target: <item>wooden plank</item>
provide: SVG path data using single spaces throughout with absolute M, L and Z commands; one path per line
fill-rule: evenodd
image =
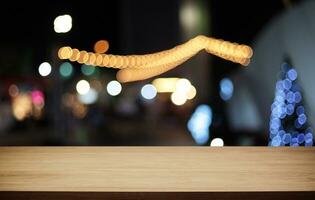
M 207 200 L 212 199 L 219 200 L 285 200 L 294 200 L 298 199 L 309 200 L 315 200 L 315 192 L 0 192 L 0 199 L 9 200 L 75 200 L 142 200 Z
M 100 192 L 223 192 L 241 192 L 250 191 L 254 192 L 291 191 L 304 192 L 315 191 L 315 148 L 280 148 L 258 147 L 227 147 L 221 148 L 199 147 L 0 147 L 0 191 L 39 191 Z

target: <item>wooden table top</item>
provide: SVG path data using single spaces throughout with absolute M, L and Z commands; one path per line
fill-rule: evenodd
M 258 192 L 299 191 L 304 192 L 315 191 L 315 147 L 306 148 L 300 147 L 296 148 L 284 147 L 277 148 L 265 147 L 154 147 L 0 147 L 0 191 L 75 192 L 211 192 L 242 192 L 247 191 Z

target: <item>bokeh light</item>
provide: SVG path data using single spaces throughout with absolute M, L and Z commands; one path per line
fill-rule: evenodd
M 11 97 L 16 97 L 19 93 L 19 87 L 18 89 L 17 85 L 13 84 L 9 86 L 8 92 Z
M 51 65 L 47 62 L 42 62 L 44 63 L 41 63 L 38 69 L 39 74 L 44 77 L 49 75 L 51 73 L 52 69 Z
M 223 147 L 224 145 L 224 143 L 223 139 L 219 138 L 215 138 L 211 141 L 210 146 L 213 147 Z
M 96 102 L 98 98 L 98 93 L 94 88 L 90 88 L 88 92 L 87 93 L 82 95 L 80 94 L 78 95 L 78 99 L 81 103 L 89 105 L 90 104 L 92 104 Z
M 225 101 L 229 100 L 232 97 L 234 89 L 233 83 L 229 78 L 225 78 L 220 81 L 220 97 Z
M 188 79 L 183 78 L 179 79 L 176 83 L 176 92 L 179 92 L 183 94 L 187 94 L 190 89 L 191 85 L 190 81 Z
M 182 92 L 178 92 L 174 91 L 176 92 L 172 93 L 171 98 L 172 103 L 178 106 L 180 106 L 184 104 L 185 104 L 185 103 L 187 100 L 186 96 L 181 93 Z
M 109 95 L 114 96 L 116 96 L 121 93 L 122 89 L 122 87 L 120 83 L 118 81 L 114 80 L 112 81 L 111 81 L 108 83 L 106 88 Z
M 157 78 L 152 81 L 152 83 L 157 90 L 158 93 L 170 93 L 175 92 L 176 88 L 176 84 L 179 79 L 180 78 Z
M 59 72 L 62 77 L 66 78 L 71 76 L 73 72 L 73 68 L 72 64 L 68 62 L 65 62 L 61 64 L 59 68 Z
M 188 130 L 190 131 L 193 138 L 197 144 L 204 144 L 208 141 L 210 136 L 209 129 L 212 122 L 212 111 L 210 107 L 210 106 L 203 104 L 199 105 L 193 113 L 187 124 Z
M 88 76 L 92 75 L 95 71 L 96 70 L 94 66 L 88 65 L 83 64 L 81 67 L 81 71 L 84 75 Z
M 17 96 L 17 97 L 13 99 L 12 106 L 12 112 L 14 116 L 18 121 L 22 121 L 23 120 L 32 114 L 32 100 L 30 95 L 26 93 L 24 93 Z
M 104 53 L 109 49 L 109 45 L 108 41 L 104 40 L 100 40 L 96 42 L 94 46 L 94 52 L 99 53 Z
M 144 99 L 148 99 L 149 100 L 155 98 L 157 94 L 157 91 L 155 87 L 153 87 L 155 86 L 151 84 L 147 84 L 143 86 L 141 90 L 141 94 Z
M 190 100 L 192 99 L 196 96 L 197 92 L 196 88 L 192 85 L 191 84 L 190 88 L 187 93 L 187 99 Z
M 64 14 L 66 15 L 62 15 L 55 18 L 54 23 L 54 29 L 56 33 L 66 33 L 70 31 L 72 27 L 72 17 L 70 15 Z
M 84 80 L 80 80 L 76 85 L 76 89 L 78 93 L 82 95 L 87 94 L 90 89 L 90 85 L 88 81 Z
M 44 107 L 44 95 L 42 91 L 38 90 L 35 90 L 31 92 L 31 98 L 34 105 L 42 107 L 43 105 Z

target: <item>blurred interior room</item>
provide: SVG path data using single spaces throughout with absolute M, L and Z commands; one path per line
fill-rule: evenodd
M 0 49 L 0 146 L 9 146 L 182 146 L 312 146 L 315 120 L 315 1 L 309 0 L 240 1 L 216 0 L 161 0 L 157 1 L 137 0 L 125 0 L 97 1 L 44 1 L 24 2 L 8 1 L 0 13 L 1 26 Z M 250 63 L 246 66 L 226 60 L 202 51 L 170 71 L 148 79 L 126 83 L 120 82 L 116 76 L 117 69 L 112 69 L 61 59 L 57 52 L 64 46 L 101 54 L 105 52 L 116 55 L 139 55 L 159 52 L 184 43 L 198 35 L 202 35 L 249 46 L 254 50 Z

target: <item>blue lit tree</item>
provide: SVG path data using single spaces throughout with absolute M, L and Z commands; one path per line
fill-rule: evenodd
M 297 82 L 298 75 L 296 70 L 292 68 L 288 63 L 284 63 L 281 68 L 279 79 L 276 84 L 275 96 L 274 101 L 271 106 L 270 129 L 270 137 L 269 146 L 313 146 L 313 131 L 309 126 L 307 122 L 307 115 L 306 115 L 301 92 L 301 88 Z

